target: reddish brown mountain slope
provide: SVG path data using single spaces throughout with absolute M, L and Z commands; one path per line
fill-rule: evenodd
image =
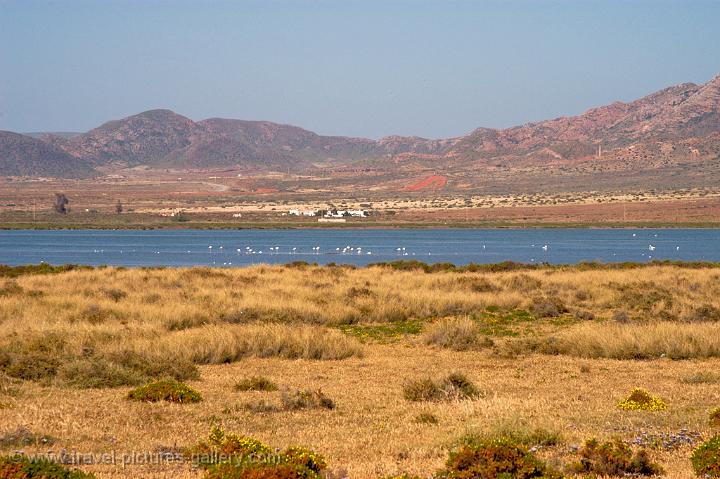
M 70 155 L 53 145 L 31 137 L 10 132 L 0 131 L 0 176 L 33 176 L 79 178 L 93 176 L 93 168 L 85 162 Z
M 665 89 L 629 103 L 616 102 L 610 105 L 592 109 L 579 116 L 559 118 L 502 130 L 478 129 L 466 136 L 452 149 L 451 154 L 466 158 L 490 158 L 503 155 L 524 155 L 531 152 L 539 152 L 542 148 L 565 149 L 569 159 L 586 156 L 599 145 L 610 147 L 651 140 L 676 139 L 703 136 L 720 131 L 720 75 L 704 85 L 683 84 Z
M 463 137 L 435 140 L 413 137 L 389 136 L 376 141 L 367 139 L 335 136 L 322 136 L 298 127 L 267 122 L 213 118 L 197 122 L 168 110 L 153 110 L 106 123 L 86 133 L 68 138 L 55 135 L 43 135 L 40 140 L 17 135 L 0 143 L 0 175 L 34 175 L 82 176 L 91 173 L 89 165 L 106 168 L 143 165 L 154 167 L 203 168 L 231 166 L 264 171 L 312 171 L 319 168 L 349 165 L 391 171 L 404 171 L 429 168 L 450 173 L 477 174 L 489 164 L 509 166 L 540 166 L 594 160 L 599 148 L 614 152 L 596 160 L 639 161 L 638 167 L 651 167 L 651 162 L 641 164 L 647 158 L 659 158 L 658 162 L 675 162 L 690 154 L 705 160 L 717 157 L 716 136 L 720 131 L 720 75 L 702 86 L 688 83 L 670 87 L 629 103 L 618 102 L 589 110 L 581 115 L 554 119 L 501 130 L 480 128 Z

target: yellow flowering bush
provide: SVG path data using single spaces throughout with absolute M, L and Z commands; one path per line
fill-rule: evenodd
M 627 397 L 618 403 L 617 407 L 622 410 L 637 411 L 659 411 L 667 409 L 667 404 L 661 399 L 653 395 L 647 391 L 641 388 L 634 388 Z
M 296 446 L 290 447 L 283 451 L 275 450 L 255 438 L 225 432 L 222 428 L 214 425 L 207 440 L 186 451 L 186 455 L 206 471 L 205 479 L 321 479 L 321 474 L 327 467 L 325 457 L 307 448 Z

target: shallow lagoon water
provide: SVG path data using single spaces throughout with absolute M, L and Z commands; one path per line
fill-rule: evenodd
M 557 264 L 572 264 L 582 261 L 619 262 L 623 261 L 644 262 L 652 260 L 720 261 L 720 230 L 705 229 L 334 229 L 269 230 L 47 230 L 0 231 L 0 263 L 14 265 L 33 263 L 141 266 L 239 266 L 263 263 L 271 264 L 298 261 L 363 265 L 373 262 L 412 259 L 431 263 L 448 262 L 457 264 L 478 263 L 494 263 L 508 260 L 520 262 L 545 262 Z

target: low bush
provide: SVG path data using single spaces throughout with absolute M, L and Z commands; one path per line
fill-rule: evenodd
M 424 335 L 424 342 L 429 345 L 433 345 L 458 351 L 476 350 L 493 346 L 493 341 L 482 334 L 478 325 L 472 320 L 468 318 L 454 318 L 439 321 L 431 325 Z
M 525 274 L 520 274 L 513 276 L 508 280 L 507 285 L 511 290 L 527 293 L 531 291 L 539 289 L 542 285 L 542 281 L 529 275 Z
M 720 374 L 708 371 L 700 371 L 684 377 L 679 381 L 686 384 L 715 384 L 720 383 Z
M 363 347 L 355 340 L 338 331 L 325 328 L 308 326 L 294 326 L 279 324 L 248 324 L 244 325 L 207 326 L 179 331 L 175 333 L 159 346 L 161 350 L 172 351 L 183 351 L 188 360 L 196 364 L 220 364 L 234 362 L 246 357 L 253 356 L 266 358 L 273 357 L 292 359 L 334 360 L 363 355 Z
M 531 311 L 536 318 L 546 318 L 557 317 L 568 311 L 566 307 L 560 299 L 555 297 L 548 298 L 538 298 L 534 300 L 531 306 Z
M 716 339 L 720 334 L 720 323 L 692 323 L 681 324 L 669 321 L 635 324 L 618 324 L 594 322 L 584 322 L 550 336 L 539 338 L 530 338 L 514 341 L 518 352 L 537 352 L 545 354 L 558 354 L 589 358 L 632 359 L 652 359 L 662 357 L 673 359 L 686 359 L 720 357 L 720 343 Z M 507 345 L 512 350 L 513 344 Z
M 561 479 L 563 475 L 549 467 L 525 448 L 507 439 L 498 439 L 465 444 L 458 449 L 450 453 L 444 470 L 437 474 L 438 478 L 455 479 L 528 479 L 532 478 Z
M 295 446 L 279 451 L 251 437 L 228 433 L 216 425 L 212 429 L 207 441 L 203 441 L 186 451 L 186 456 L 206 471 L 205 479 L 319 479 L 328 466 L 323 456 L 307 448 Z
M 691 455 L 691 461 L 694 472 L 699 477 L 709 478 L 720 477 L 720 433 L 696 448 Z
M 720 308 L 715 307 L 711 305 L 706 304 L 695 308 L 685 319 L 686 321 L 695 322 L 720 322 Z
M 628 444 L 619 439 L 612 441 L 601 443 L 595 439 L 588 439 L 579 453 L 581 457 L 579 461 L 573 463 L 568 466 L 569 471 L 575 474 L 594 474 L 602 476 L 620 477 L 629 476 L 652 476 L 662 474 L 664 470 L 657 464 L 652 462 L 644 449 L 634 453 Z
M 20 448 L 28 446 L 42 446 L 51 445 L 56 441 L 53 437 L 49 435 L 38 434 L 34 433 L 25 427 L 20 427 L 16 429 L 0 435 L 0 448 Z
M 286 390 L 282 392 L 281 399 L 282 409 L 287 410 L 312 409 L 334 409 L 336 406 L 333 400 L 326 396 L 320 389 L 312 391 L 304 390 Z
M 83 266 L 70 264 L 55 266 L 45 263 L 41 263 L 36 265 L 32 264 L 19 266 L 0 265 L 0 277 L 16 278 L 24 275 L 47 274 L 57 274 L 75 270 L 86 270 L 95 269 L 91 266 Z
M 479 392 L 475 385 L 465 376 L 459 373 L 454 373 L 439 381 L 434 381 L 428 378 L 410 381 L 405 384 L 403 388 L 403 394 L 406 400 L 418 402 L 421 401 L 441 401 L 470 399 L 479 396 Z
M 266 391 L 264 392 L 276 391 L 278 388 L 276 384 L 266 377 L 260 376 L 252 376 L 254 377 L 247 378 L 240 381 L 234 386 L 237 391 Z
M 160 380 L 139 387 L 132 390 L 128 393 L 128 399 L 149 402 L 165 401 L 177 403 L 194 403 L 202 401 L 202 397 L 200 393 L 183 383 L 173 380 Z
M 463 436 L 460 440 L 460 444 L 473 444 L 492 440 L 503 439 L 525 447 L 550 447 L 558 445 L 562 443 L 562 436 L 560 432 L 556 430 L 547 429 L 542 427 L 534 427 L 527 424 L 524 419 L 517 417 L 513 417 L 493 424 L 486 430 L 479 432 L 474 432 Z
M 17 479 L 94 479 L 95 475 L 76 470 L 72 470 L 60 464 L 48 460 L 38 459 L 32 459 L 22 455 L 16 455 L 14 456 L 0 456 L 0 478 Z
M 617 407 L 622 410 L 639 411 L 656 411 L 665 410 L 667 407 L 666 403 L 659 398 L 651 394 L 647 391 L 641 388 L 634 388 L 625 399 L 618 403 Z
M 196 379 L 199 375 L 197 367 L 188 360 L 173 353 L 136 352 L 131 350 L 120 350 L 96 353 L 94 346 L 85 346 L 79 352 L 67 346 L 65 338 L 57 334 L 49 333 L 43 335 L 19 339 L 11 343 L 0 351 L 0 371 L 9 377 L 46 383 L 55 383 L 80 388 L 98 388 L 141 385 L 146 382 L 163 377 L 171 377 L 177 380 Z
M 711 427 L 720 428 L 720 407 L 717 407 L 710 412 L 709 417 L 709 424 Z
M 6 296 L 10 296 L 22 294 L 24 290 L 17 282 L 13 280 L 9 280 L 4 283 L 0 288 L 0 297 Z
M 439 419 L 433 413 L 424 412 L 419 414 L 414 418 L 414 422 L 420 424 L 430 424 L 435 425 L 439 423 Z
M 242 406 L 247 410 L 253 413 L 271 413 L 280 411 L 282 409 L 277 404 L 267 400 L 261 399 L 247 402 Z
M 458 279 L 458 283 L 472 292 L 479 293 L 496 292 L 501 289 L 496 285 L 487 279 L 483 277 L 466 277 L 462 276 Z

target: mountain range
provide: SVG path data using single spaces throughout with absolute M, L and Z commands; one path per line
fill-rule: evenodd
M 196 122 L 169 110 L 153 110 L 106 123 L 85 133 L 41 133 L 23 134 L 0 131 L 0 176 L 79 178 L 96 176 L 113 170 L 140 166 L 169 169 L 205 169 L 221 167 L 236 167 L 252 171 L 287 171 L 311 173 L 322 169 L 350 167 L 400 169 L 420 165 L 440 171 L 451 171 L 471 165 L 539 166 L 605 160 L 642 160 L 642 156 L 627 156 L 628 149 L 639 148 L 653 149 L 656 144 L 670 144 L 675 151 L 675 157 L 694 156 L 717 158 L 720 141 L 720 75 L 704 84 L 686 83 L 670 87 L 628 103 L 618 102 L 589 110 L 581 115 L 565 117 L 504 129 L 479 128 L 463 136 L 446 139 L 392 136 L 377 140 L 338 136 L 324 136 L 293 126 L 269 122 L 214 118 Z

